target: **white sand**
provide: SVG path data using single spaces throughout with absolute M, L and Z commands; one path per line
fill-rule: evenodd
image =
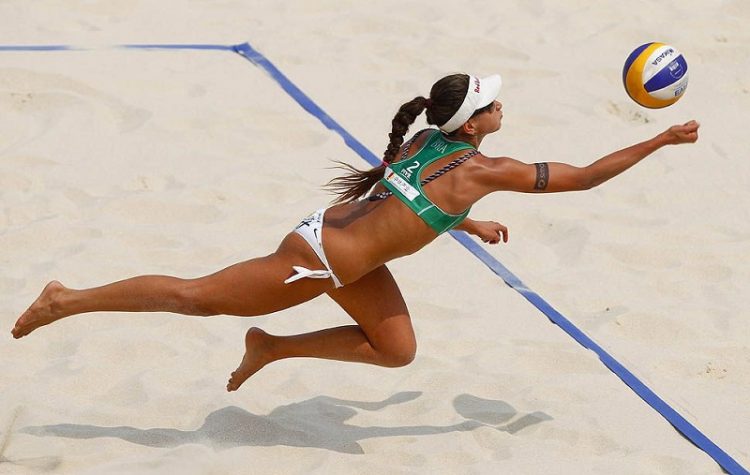
M 415 363 L 399 370 L 314 360 L 287 360 L 269 366 L 233 394 L 224 393 L 224 382 L 241 357 L 244 331 L 253 324 L 275 333 L 295 333 L 347 323 L 347 317 L 325 297 L 269 317 L 199 319 L 160 314 L 97 314 L 68 319 L 18 342 L 9 337 L 11 325 L 51 278 L 81 288 L 148 272 L 194 277 L 269 251 L 300 218 L 329 199 L 318 186 L 331 178 L 330 158 L 364 164 L 342 141 L 294 103 L 265 73 L 232 52 L 155 52 L 98 49 L 82 52 L 0 53 L 0 300 L 3 304 L 0 345 L 0 473 L 609 473 L 708 474 L 722 471 L 600 363 L 448 236 L 391 267 L 409 303 L 420 344 Z M 472 2 L 472 11 L 456 11 L 455 2 L 349 2 L 331 1 L 263 2 L 31 2 L 12 0 L 0 3 L 0 44 L 70 44 L 91 47 L 127 43 L 250 43 L 266 55 L 304 91 L 377 155 L 383 150 L 393 111 L 447 72 L 503 73 L 504 130 L 483 143 L 483 152 L 528 161 L 560 160 L 580 165 L 691 118 L 703 122 L 697 145 L 662 150 L 623 176 L 587 193 L 539 196 L 497 194 L 474 206 L 473 217 L 500 220 L 511 228 L 511 243 L 488 250 L 746 468 L 750 466 L 750 328 L 746 292 L 750 284 L 750 200 L 747 121 L 750 108 L 750 5 L 746 1 L 572 2 Z M 636 106 L 622 92 L 620 65 L 632 48 L 652 39 L 673 43 L 686 54 L 692 78 L 685 98 L 667 110 L 649 111 Z

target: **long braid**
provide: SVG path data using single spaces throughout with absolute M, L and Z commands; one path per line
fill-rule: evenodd
M 392 121 L 392 129 L 389 134 L 389 142 L 384 153 L 382 164 L 369 170 L 360 170 L 350 165 L 340 161 L 334 161 L 347 173 L 331 180 L 324 187 L 338 196 L 333 203 L 344 203 L 354 201 L 367 194 L 370 189 L 384 176 L 386 166 L 396 160 L 400 148 L 404 142 L 404 138 L 409 128 L 420 114 L 426 110 L 427 123 L 431 125 L 443 125 L 457 111 L 465 97 L 469 81 L 469 76 L 465 74 L 454 74 L 441 79 L 432 86 L 429 99 L 419 96 L 401 106 Z
M 334 203 L 352 202 L 363 196 L 384 176 L 386 165 L 393 161 L 404 141 L 404 137 L 410 126 L 425 109 L 428 99 L 419 96 L 402 105 L 392 120 L 392 130 L 389 134 L 390 141 L 383 156 L 383 164 L 369 170 L 360 170 L 348 164 L 338 161 L 339 167 L 350 172 L 342 176 L 332 179 L 325 187 L 339 195 L 334 201 Z
M 392 131 L 388 134 L 390 140 L 383 157 L 383 161 L 387 163 L 391 163 L 399 152 L 400 148 L 404 141 L 404 136 L 408 131 L 409 127 L 426 108 L 428 99 L 420 96 L 409 102 L 402 105 L 392 121 Z

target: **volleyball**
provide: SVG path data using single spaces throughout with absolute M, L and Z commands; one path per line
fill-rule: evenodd
M 688 67 L 684 56 L 674 47 L 663 43 L 651 42 L 642 45 L 637 48 L 628 56 L 623 69 L 623 81 L 627 94 L 637 103 L 648 108 L 661 108 L 666 107 L 674 103 L 682 97 L 688 85 Z

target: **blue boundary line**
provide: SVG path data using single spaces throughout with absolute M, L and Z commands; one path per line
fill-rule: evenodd
M 231 45 L 201 44 L 125 44 L 118 47 L 129 49 L 152 50 L 168 49 L 171 50 L 208 50 L 231 51 L 236 51 L 235 46 Z
M 268 72 L 278 85 L 309 113 L 317 118 L 329 129 L 333 131 L 342 137 L 347 145 L 363 159 L 373 166 L 380 164 L 381 160 L 370 151 L 360 142 L 350 134 L 295 85 L 263 55 L 252 48 L 248 43 L 234 46 L 236 52 L 257 66 Z
M 57 51 L 89 51 L 97 49 L 117 49 L 156 50 L 204 50 L 211 51 L 215 50 L 236 52 L 235 45 L 203 44 L 124 44 L 111 46 L 89 48 L 84 46 L 60 45 L 0 45 L 0 52 L 34 52 Z
M 5 52 L 28 52 L 51 51 L 72 51 L 77 49 L 76 47 L 63 45 L 0 45 L 0 51 Z
M 561 328 L 580 344 L 595 353 L 606 367 L 614 373 L 641 398 L 660 414 L 682 434 L 711 457 L 730 474 L 750 475 L 748 471 L 677 412 L 613 357 L 555 309 L 539 295 L 528 287 L 508 269 L 463 232 L 450 231 L 451 235 L 470 252 L 486 265 L 508 285 L 519 293 L 553 322 Z M 136 44 L 115 46 L 119 48 L 145 50 L 211 50 L 234 51 L 267 72 L 278 85 L 309 113 L 317 118 L 329 129 L 341 136 L 349 147 L 372 166 L 377 166 L 381 160 L 343 128 L 295 85 L 272 63 L 248 43 L 230 46 L 206 44 Z M 62 45 L 30 45 L 26 46 L 0 45 L 0 52 L 63 51 L 75 51 L 86 49 Z

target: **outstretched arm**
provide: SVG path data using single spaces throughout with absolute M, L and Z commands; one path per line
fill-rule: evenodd
M 510 158 L 497 158 L 487 178 L 494 191 L 545 192 L 556 192 L 585 190 L 595 187 L 620 174 L 663 146 L 695 142 L 698 137 L 699 124 L 694 120 L 681 125 L 673 126 L 649 140 L 631 146 L 607 155 L 585 167 L 578 167 L 562 163 L 546 163 L 526 164 Z

